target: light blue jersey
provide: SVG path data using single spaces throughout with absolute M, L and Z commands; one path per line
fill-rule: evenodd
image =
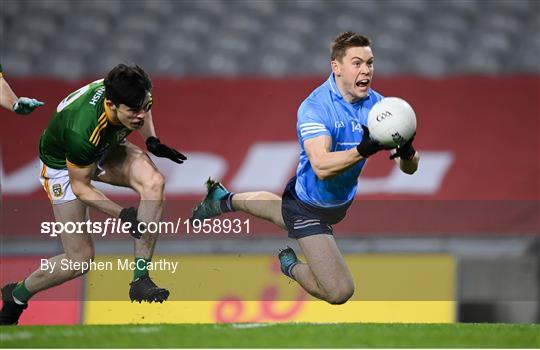
M 328 80 L 312 92 L 300 106 L 298 111 L 297 134 L 301 150 L 300 155 L 300 160 L 296 173 L 297 178 L 295 188 L 296 193 L 301 200 L 311 205 L 319 207 L 336 207 L 347 203 L 353 199 L 356 193 L 358 178 L 365 163 L 364 159 L 339 175 L 326 180 L 319 180 L 312 168 L 304 148 L 304 141 L 322 135 L 329 135 L 332 140 L 331 151 L 343 151 L 357 146 L 361 141 L 363 134 L 362 125 L 367 125 L 368 113 L 375 103 L 382 99 L 381 95 L 370 89 L 367 97 L 353 104 L 344 100 L 336 85 L 334 76 L 332 73 Z

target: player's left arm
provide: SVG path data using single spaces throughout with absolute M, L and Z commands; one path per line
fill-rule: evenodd
M 398 165 L 402 172 L 410 175 L 415 173 L 418 168 L 420 157 L 419 152 L 415 150 L 412 144 L 414 139 L 414 135 L 410 140 L 400 147 L 391 151 L 390 159 L 394 159 Z
M 152 116 L 152 112 L 150 109 L 149 111 L 145 113 L 144 123 L 142 127 L 139 129 L 139 133 L 140 133 L 144 140 L 146 140 L 150 137 L 156 137 L 156 134 Z
M 151 109 L 150 111 L 146 112 L 145 121 L 143 125 L 139 131 L 141 135 L 145 141 L 148 151 L 158 157 L 162 157 L 167 158 L 181 165 L 187 158 L 186 156 L 174 149 L 162 143 L 159 138 L 157 138 L 153 122 Z
M 409 160 L 405 160 L 400 158 L 399 157 L 394 159 L 398 165 L 402 172 L 411 175 L 415 173 L 417 171 L 420 159 L 420 156 L 418 150 L 413 157 L 413 158 Z

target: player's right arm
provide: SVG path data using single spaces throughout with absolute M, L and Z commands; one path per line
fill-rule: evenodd
M 338 175 L 364 158 L 358 153 L 357 148 L 353 148 L 343 151 L 339 151 L 331 152 L 332 138 L 327 135 L 321 135 L 304 141 L 303 145 L 310 162 L 312 168 L 319 179 L 324 180 Z
M 331 151 L 332 145 L 332 138 L 328 121 L 328 116 L 324 109 L 319 104 L 311 102 L 304 102 L 299 109 L 298 116 L 297 130 L 310 164 L 317 177 L 321 180 L 325 180 L 338 175 L 345 171 L 363 159 L 367 158 L 381 149 L 381 145 L 371 139 L 367 127 L 362 126 L 362 138 L 359 145 L 350 149 L 342 151 Z
M 89 141 L 79 133 L 69 129 L 64 132 L 64 139 L 66 150 L 66 164 L 72 190 L 76 197 L 86 204 L 98 210 L 111 216 L 120 218 L 124 222 L 132 223 L 130 233 L 135 239 L 140 239 L 142 234 L 139 228 L 140 223 L 137 218 L 137 209 L 133 208 L 123 208 L 119 205 L 108 198 L 102 192 L 92 185 L 91 181 L 97 167 L 97 163 L 95 149 Z
M 96 164 L 94 163 L 88 166 L 81 167 L 68 162 L 67 165 L 68 172 L 72 189 L 76 197 L 86 204 L 113 217 L 118 217 L 123 208 L 108 198 L 99 190 L 91 184 L 92 176 L 96 170 Z
M 306 100 L 301 105 L 298 111 L 297 129 L 299 140 L 302 144 L 314 173 L 321 181 L 338 175 L 364 158 L 359 153 L 354 147 L 348 150 L 331 152 L 332 142 L 332 138 L 327 120 L 330 119 L 322 106 L 314 100 Z
M 95 146 L 82 134 L 71 129 L 67 129 L 64 133 L 64 143 L 66 151 L 66 163 L 72 189 L 77 198 L 86 204 L 95 208 L 113 217 L 119 217 L 122 207 L 110 200 L 100 191 L 92 185 L 91 180 L 96 170 L 98 157 L 96 154 Z

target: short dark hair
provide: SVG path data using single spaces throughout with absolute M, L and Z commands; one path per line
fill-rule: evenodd
M 371 41 L 368 37 L 351 31 L 347 31 L 340 34 L 332 41 L 331 46 L 331 60 L 337 60 L 341 62 L 343 58 L 346 54 L 347 49 L 351 47 L 364 47 L 371 46 Z
M 129 66 L 125 64 L 118 64 L 109 72 L 104 80 L 105 92 L 105 97 L 117 106 L 123 104 L 135 110 L 140 110 L 148 93 L 152 88 L 152 83 L 147 73 L 139 65 L 133 65 Z

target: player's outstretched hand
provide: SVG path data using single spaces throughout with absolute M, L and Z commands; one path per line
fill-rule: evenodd
M 358 153 L 364 158 L 366 158 L 385 148 L 378 142 L 379 141 L 374 140 L 370 137 L 369 130 L 366 126 L 362 125 L 363 133 L 362 139 L 360 143 L 357 147 Z
M 186 156 L 174 149 L 164 144 L 162 144 L 158 138 L 151 136 L 146 141 L 146 145 L 149 152 L 158 157 L 167 158 L 181 165 L 187 158 Z
M 415 137 L 415 133 L 411 138 L 411 139 L 401 146 L 396 149 L 396 152 L 389 157 L 390 159 L 394 159 L 398 157 L 399 157 L 404 160 L 411 160 L 414 156 L 416 152 L 416 151 L 412 145 L 413 141 Z
M 27 115 L 29 114 L 36 108 L 44 105 L 44 103 L 32 98 L 25 97 L 21 97 L 13 104 L 12 109 L 15 113 L 23 115 Z
M 125 208 L 120 211 L 119 217 L 123 222 L 127 222 L 131 223 L 130 232 L 131 236 L 132 236 L 137 239 L 140 239 L 142 235 L 142 232 L 140 232 L 140 225 L 144 225 L 137 220 L 137 210 L 133 207 L 128 207 L 130 208 Z

